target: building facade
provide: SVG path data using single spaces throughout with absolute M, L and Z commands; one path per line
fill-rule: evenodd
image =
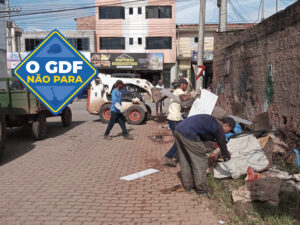
M 193 69 L 193 65 L 197 65 L 198 45 L 198 24 L 191 24 L 187 25 L 183 24 L 177 26 L 177 58 L 178 72 L 181 73 L 192 81 L 195 80 L 195 74 Z M 213 72 L 214 46 L 214 36 L 218 30 L 218 24 L 206 24 L 205 27 L 204 50 L 204 64 L 206 67 L 204 85 L 206 87 L 212 82 Z M 246 29 L 255 25 L 251 23 L 243 23 L 241 24 L 228 24 L 228 31 Z
M 6 35 L 6 18 L 4 17 L 5 18 L 0 18 L 0 77 L 7 77 L 7 58 L 6 54 L 7 50 Z M 6 15 L 5 11 L 8 9 L 6 9 L 5 0 L 0 0 L 0 10 L 2 13 L 0 12 L 0 15 Z
M 22 50 L 21 47 L 21 40 L 23 32 L 24 32 L 23 29 L 19 28 L 15 22 L 13 21 L 8 21 L 7 24 L 6 32 L 7 34 L 7 51 L 10 52 L 19 52 Z
M 165 86 L 169 86 L 171 82 L 176 76 L 176 5 L 176 0 L 167 0 L 159 2 L 154 0 L 143 1 L 139 2 L 137 1 L 130 3 L 125 0 L 118 0 L 111 6 L 107 5 L 107 1 L 103 0 L 96 0 L 95 30 L 96 48 L 97 55 L 94 57 L 94 61 L 100 60 L 98 64 L 99 71 L 118 72 L 132 72 L 140 74 L 142 78 L 145 78 L 154 83 L 163 78 Z
M 61 31 L 61 32 L 79 51 L 86 52 L 95 52 L 95 35 L 93 30 L 76 30 L 72 31 Z M 30 52 L 36 48 L 50 32 L 48 31 L 28 31 L 30 32 L 25 32 L 23 33 L 21 38 L 20 45 L 21 52 Z

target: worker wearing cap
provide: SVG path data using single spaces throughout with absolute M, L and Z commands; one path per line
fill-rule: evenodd
M 167 119 L 168 121 L 169 127 L 173 134 L 176 127 L 182 120 L 181 107 L 181 105 L 173 99 L 171 99 L 170 102 L 168 110 L 168 115 Z M 178 81 L 178 88 L 172 93 L 175 95 L 179 97 L 181 101 L 186 101 L 190 99 L 191 97 L 187 92 L 188 82 L 184 79 L 182 79 Z M 172 159 L 176 156 L 177 152 L 177 147 L 175 143 L 164 157 L 164 164 L 171 166 L 176 167 L 176 162 Z
M 227 149 L 226 142 L 225 133 L 227 133 L 234 129 L 235 125 L 235 120 L 229 117 L 225 117 L 219 122 L 212 116 L 206 114 L 202 114 L 189 117 L 177 125 L 174 135 L 178 149 L 179 163 L 181 170 L 181 177 L 184 188 L 189 191 L 194 188 L 197 192 L 204 193 L 208 191 L 208 187 L 206 181 L 206 171 L 208 167 L 208 154 L 213 151 L 213 148 L 208 148 L 206 144 L 207 141 L 216 141 L 221 151 L 221 153 L 225 162 L 230 160 L 230 155 Z M 230 166 L 229 171 L 233 171 L 235 169 Z

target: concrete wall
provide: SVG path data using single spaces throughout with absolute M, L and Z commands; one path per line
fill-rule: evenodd
M 90 52 L 95 52 L 95 32 L 92 30 L 79 30 L 81 31 L 76 30 L 74 31 L 61 31 L 62 34 L 67 38 L 89 38 L 90 40 Z M 51 32 L 47 31 L 34 31 L 30 32 L 24 32 L 21 38 L 21 51 L 24 52 L 25 52 L 25 39 L 43 39 Z
M 300 91 L 299 93 L 300 80 L 300 1 L 298 1 L 281 12 L 276 14 L 250 29 L 243 31 L 220 33 L 215 34 L 214 82 L 214 89 L 219 96 L 218 104 L 230 112 L 248 119 L 253 120 L 256 115 L 263 112 L 268 112 L 270 120 L 274 127 L 284 132 L 290 132 L 296 135 L 300 135 Z

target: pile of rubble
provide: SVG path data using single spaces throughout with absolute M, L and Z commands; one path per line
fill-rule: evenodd
M 300 174 L 296 173 L 300 171 L 300 156 L 299 147 L 296 143 L 299 145 L 300 140 L 291 145 L 289 142 L 284 142 L 277 131 L 272 129 L 272 127 L 269 123 L 269 117 L 267 112 L 256 116 L 255 120 L 252 122 L 233 115 L 227 115 L 223 109 L 215 106 L 219 97 L 206 90 L 195 93 L 195 97 L 187 103 L 182 102 L 179 98 L 166 89 L 153 91 L 153 98 L 155 102 L 167 97 L 171 98 L 180 103 L 183 109 L 189 108 L 188 117 L 197 114 L 209 114 L 218 119 L 228 116 L 232 117 L 237 123 L 237 132 L 231 134 L 227 137 L 229 142 L 227 144 L 228 151 L 231 153 L 231 160 L 235 168 L 234 175 L 230 172 L 219 157 L 218 163 L 214 162 L 209 165 L 208 173 L 214 172 L 214 177 L 218 179 L 231 178 L 236 179 L 244 175 L 247 175 L 244 186 L 232 192 L 233 201 L 242 203 L 249 202 L 256 200 L 269 202 L 273 205 L 278 205 L 279 201 L 279 193 L 283 192 L 300 194 Z M 288 172 L 281 171 L 280 163 L 284 165 L 283 167 L 290 168 Z M 218 155 L 218 148 L 213 154 Z

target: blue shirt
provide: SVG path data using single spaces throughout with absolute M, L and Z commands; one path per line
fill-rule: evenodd
M 194 141 L 198 140 L 200 135 L 201 140 L 206 141 L 211 141 L 215 140 L 215 136 L 217 129 L 221 126 L 214 117 L 204 114 L 200 114 L 202 115 L 195 115 L 187 118 L 177 125 L 176 129 L 181 135 L 190 140 Z
M 116 103 L 120 103 L 118 104 L 122 105 L 122 93 L 118 90 L 115 88 L 114 90 L 113 88 L 112 95 L 112 104 L 110 109 L 112 113 L 113 112 L 121 113 L 120 110 L 118 110 L 115 106 Z
M 238 134 L 242 132 L 242 126 L 241 128 L 240 124 L 236 123 L 236 125 L 234 129 L 234 132 L 230 132 L 225 134 L 226 140 L 228 143 L 230 139 L 233 135 Z

